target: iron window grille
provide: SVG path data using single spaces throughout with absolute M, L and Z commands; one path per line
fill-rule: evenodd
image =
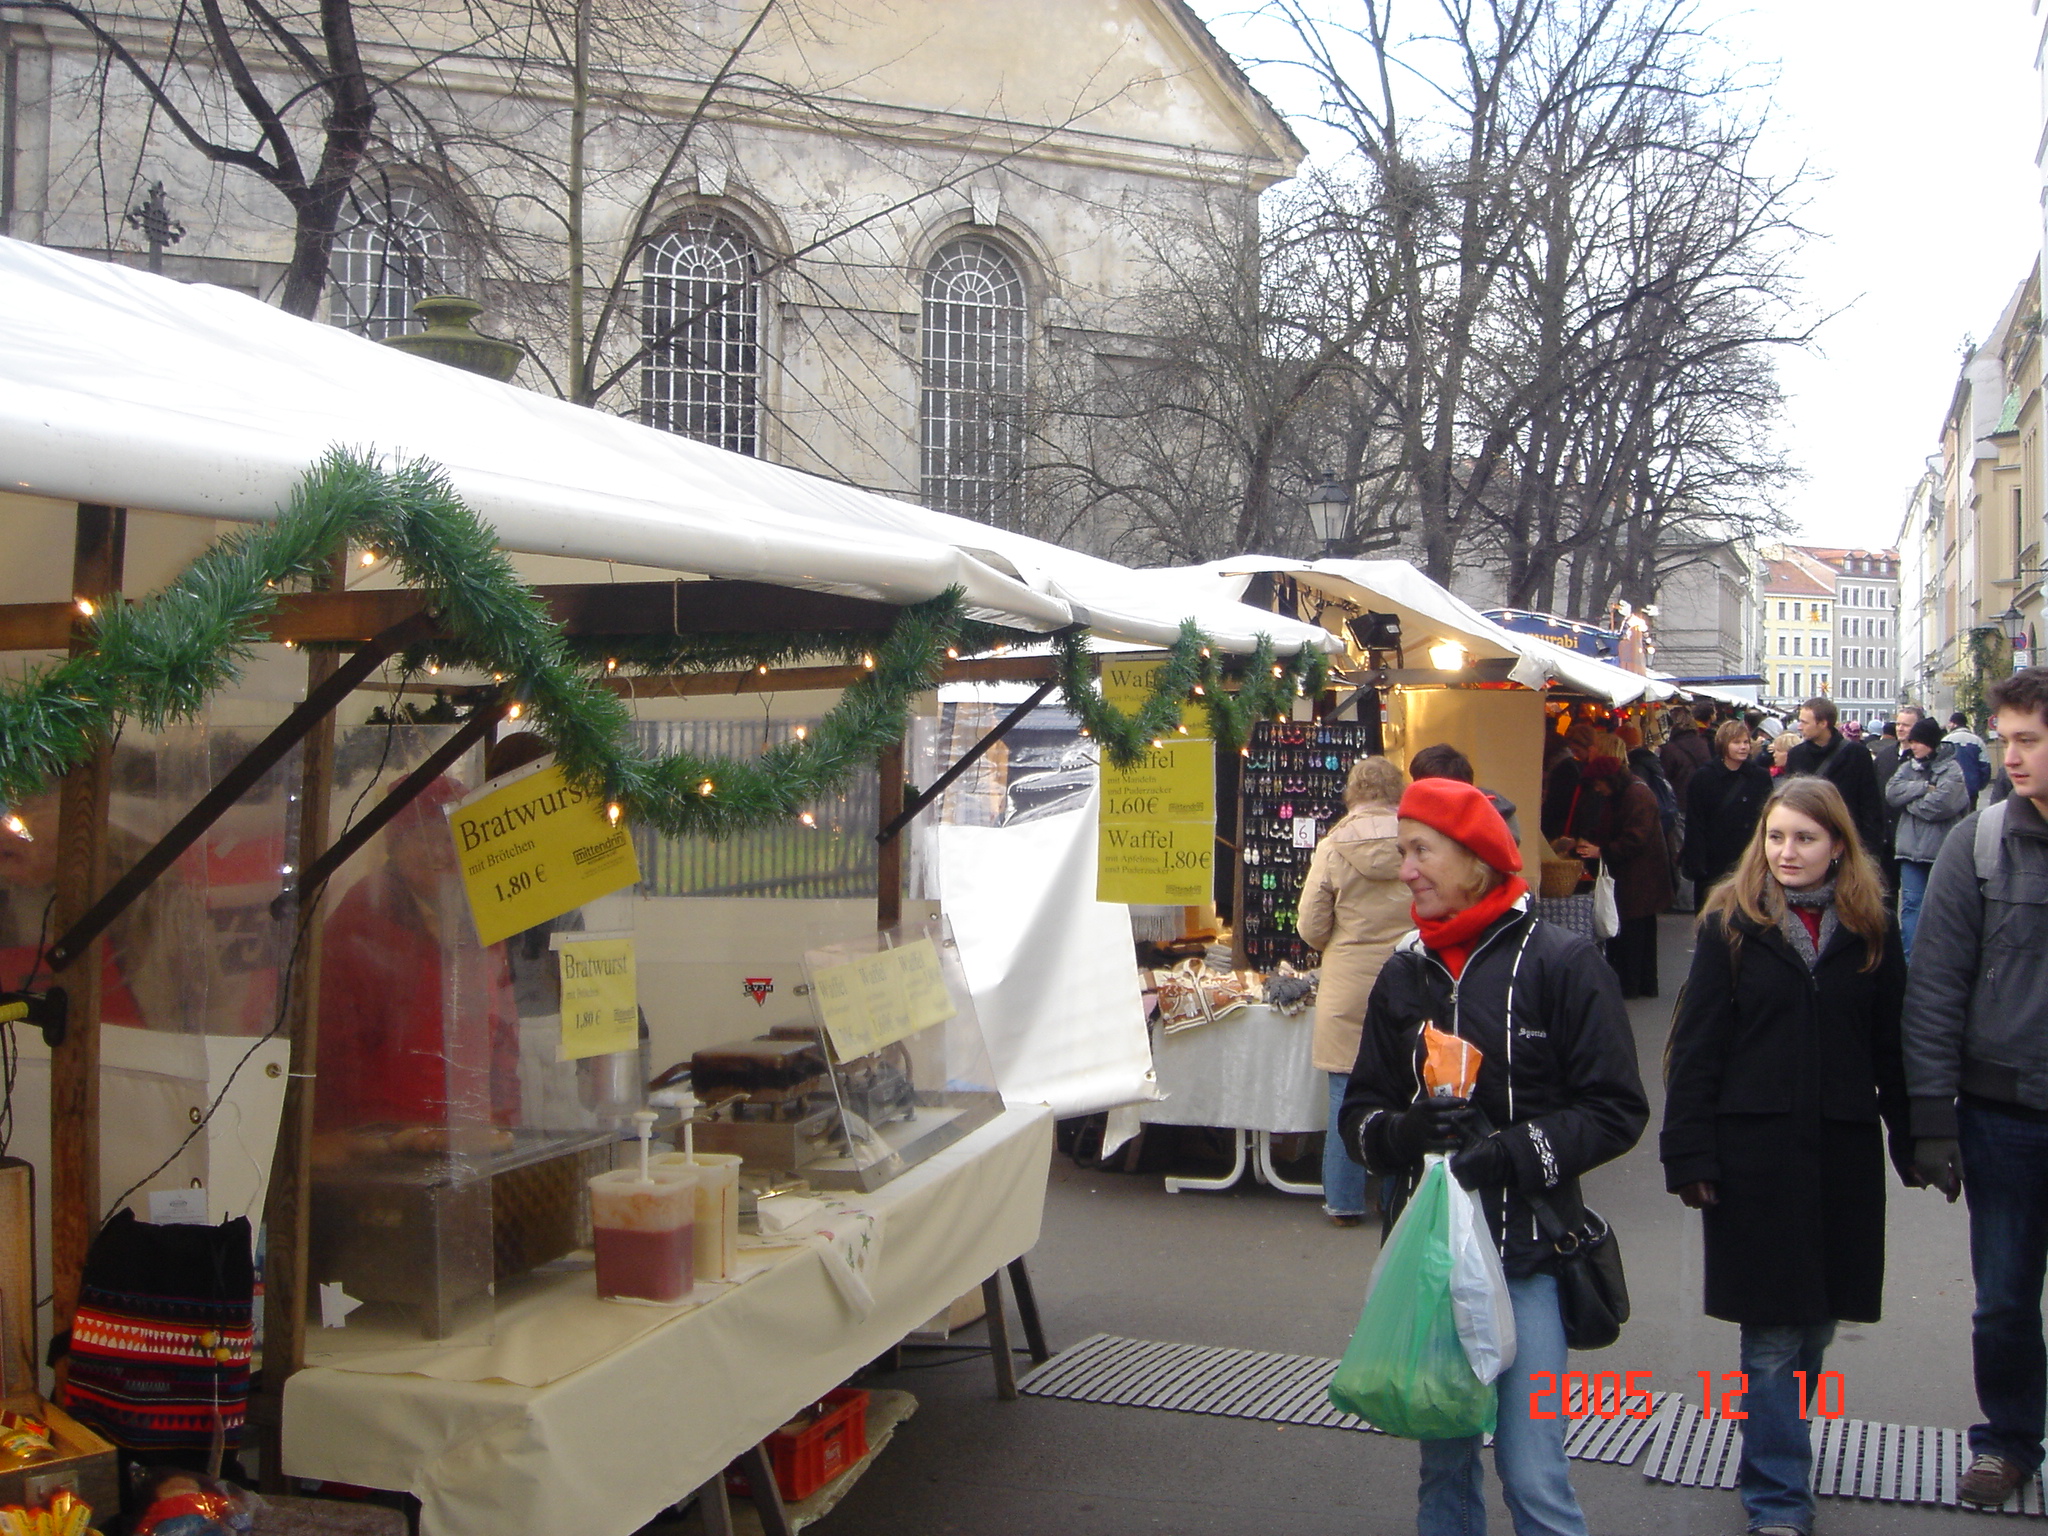
M 641 372 L 641 413 L 646 424 L 752 457 L 759 455 L 760 331 L 761 287 L 758 254 L 750 237 L 729 219 L 714 215 L 694 215 L 650 246 L 642 262 L 642 343 L 647 349 Z
M 929 506 L 986 522 L 999 521 L 1013 509 L 1023 461 L 1024 412 L 1027 380 L 1026 292 L 1018 267 L 1000 248 L 985 239 L 967 237 L 946 245 L 927 267 L 923 285 L 923 363 L 921 425 L 923 499 Z

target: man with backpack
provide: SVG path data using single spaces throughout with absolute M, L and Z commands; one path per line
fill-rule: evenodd
M 1917 1181 L 1968 1198 L 1976 1305 L 1973 1320 L 1975 1384 L 1984 1421 L 1968 1431 L 1973 1460 L 1956 1490 L 1964 1502 L 1997 1507 L 2042 1467 L 2048 1367 L 2042 1316 L 2043 1275 L 2048 1272 L 2048 903 L 2041 899 L 2048 886 L 2048 668 L 2027 668 L 1992 686 L 1988 695 L 2013 792 L 2005 800 L 1961 820 L 1943 843 L 1927 881 L 1904 1004 L 1903 1033 Z
M 1968 728 L 1967 718 L 1962 711 L 1951 713 L 1948 721 L 1949 729 L 1942 741 L 1952 749 L 1962 769 L 1964 781 L 1970 795 L 1972 807 L 1990 778 L 1991 770 L 1984 739 Z

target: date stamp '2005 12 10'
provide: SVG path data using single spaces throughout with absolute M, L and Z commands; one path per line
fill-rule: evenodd
M 1624 1372 L 1531 1372 L 1531 1384 L 1545 1383 L 1529 1394 L 1530 1419 L 1649 1418 L 1653 1405 L 1651 1370 Z M 1811 1383 L 1805 1371 L 1794 1371 L 1799 1387 L 1801 1417 L 1839 1418 L 1845 1414 L 1845 1384 L 1841 1371 L 1824 1371 Z M 1738 1371 L 1721 1374 L 1718 1396 L 1715 1379 L 1709 1372 L 1699 1371 L 1706 1418 L 1746 1419 L 1747 1411 L 1732 1404 L 1748 1390 L 1748 1374 Z

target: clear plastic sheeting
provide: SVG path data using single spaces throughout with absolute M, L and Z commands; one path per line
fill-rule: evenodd
M 481 781 L 481 753 L 470 754 L 433 781 L 343 868 L 322 899 L 318 1071 L 315 1104 L 312 1279 L 367 1305 L 348 1319 L 344 1348 L 383 1348 L 407 1334 L 474 1344 L 487 1328 L 494 1280 L 557 1257 L 588 1240 L 587 1176 L 607 1167 L 618 1125 L 638 1104 L 643 1079 L 639 1051 L 562 1062 L 560 1004 L 550 939 L 581 921 L 572 913 L 496 946 L 478 942 L 445 813 Z M 362 726 L 337 732 L 333 820 L 336 832 L 378 801 L 451 734 L 448 727 Z
M 290 936 L 269 914 L 295 843 L 299 757 L 295 750 L 259 780 L 111 925 L 103 945 L 101 1019 L 106 1023 L 144 1029 L 214 1035 L 263 1035 L 275 1028 L 278 981 Z M 106 847 L 109 881 L 126 873 L 265 733 L 267 726 L 217 727 L 204 722 L 157 733 L 127 730 L 115 748 Z M 62 979 L 35 964 L 40 951 L 60 936 L 50 928 L 58 845 L 58 796 L 54 787 L 14 808 L 31 834 L 27 840 L 0 829 L 0 988 L 43 986 Z

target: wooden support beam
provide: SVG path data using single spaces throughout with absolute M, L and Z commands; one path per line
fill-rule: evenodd
M 902 611 L 895 605 L 753 581 L 673 581 L 539 585 L 534 589 L 569 636 L 582 638 L 830 631 L 886 635 Z M 430 610 L 426 595 L 414 589 L 378 589 L 285 594 L 266 630 L 266 639 L 304 644 L 362 644 L 401 621 Z M 0 605 L 0 650 L 61 650 L 68 646 L 74 610 L 66 603 Z
M 68 985 L 71 1027 L 52 1053 L 50 1094 L 53 1333 L 68 1331 L 75 1312 L 85 1259 L 100 1222 L 99 1094 L 101 985 L 104 938 L 89 946 L 78 974 Z M 63 933 L 93 905 L 105 881 L 105 847 L 111 774 L 111 743 L 102 743 L 92 757 L 67 774 L 61 786 L 58 835 L 60 849 L 52 913 L 52 931 Z M 89 634 L 77 605 L 80 600 L 97 604 L 119 590 L 123 579 L 126 509 L 81 503 L 76 512 L 71 649 L 75 653 L 91 648 Z
M 891 837 L 879 844 L 877 860 L 878 884 L 877 925 L 881 930 L 895 927 L 902 919 L 904 845 L 901 839 Z M 878 763 L 879 783 L 878 830 L 889 827 L 902 814 L 905 797 L 905 747 L 901 738 L 882 750 Z
M 869 674 L 859 666 L 774 667 L 765 675 L 755 671 L 609 679 L 607 684 L 620 694 L 636 698 L 687 697 L 843 689 Z M 994 656 L 947 661 L 942 672 L 942 682 L 1041 682 L 1054 675 L 1056 659 L 1049 656 Z

